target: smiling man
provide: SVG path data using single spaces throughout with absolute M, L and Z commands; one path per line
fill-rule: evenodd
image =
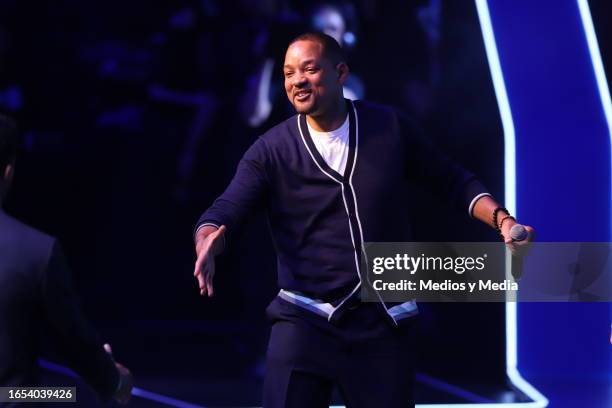
M 352 102 L 343 98 L 342 87 L 350 72 L 340 46 L 333 38 L 321 33 L 306 33 L 292 41 L 287 50 L 284 65 L 285 91 L 297 114 L 269 130 L 250 147 L 240 162 L 235 176 L 225 191 L 201 217 L 196 226 L 195 238 L 197 258 L 194 271 L 202 296 L 213 296 L 214 258 L 225 248 L 224 233 L 234 231 L 254 207 L 265 206 L 278 257 L 278 283 L 281 290 L 267 310 L 272 327 L 268 350 L 264 391 L 264 407 L 329 407 L 333 386 L 338 387 L 348 407 L 409 407 L 414 405 L 413 392 L 415 358 L 414 321 L 418 311 L 415 303 L 361 303 L 359 295 L 362 287 L 370 284 L 361 278 L 360 257 L 364 242 L 410 242 L 410 228 L 406 215 L 406 202 L 418 199 L 408 181 L 424 184 L 447 203 L 498 229 L 509 246 L 519 248 L 527 244 L 512 242 L 509 232 L 515 221 L 492 198 L 474 176 L 431 148 L 408 120 L 390 108 L 361 101 Z
M 306 115 L 308 124 L 318 131 L 329 131 L 338 129 L 347 116 L 347 107 L 344 102 L 342 85 L 348 78 L 349 70 L 340 47 L 334 48 L 333 44 L 326 47 L 324 42 L 309 40 L 310 36 L 304 35 L 302 40 L 294 41 L 288 49 L 286 55 L 283 69 L 285 78 L 285 89 L 290 101 L 298 113 Z

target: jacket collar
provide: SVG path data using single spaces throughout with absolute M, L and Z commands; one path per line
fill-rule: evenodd
M 298 129 L 304 143 L 310 155 L 322 172 L 326 174 L 339 183 L 349 182 L 352 174 L 356 157 L 358 138 L 358 121 L 355 108 L 352 101 L 345 99 L 346 104 L 349 117 L 349 150 L 344 174 L 340 174 L 329 166 L 320 154 L 313 141 L 306 122 L 306 115 L 300 113 L 297 118 L 298 124 Z

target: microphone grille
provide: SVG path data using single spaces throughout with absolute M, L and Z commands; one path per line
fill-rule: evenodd
M 528 236 L 528 233 L 524 226 L 519 224 L 515 224 L 511 229 L 510 231 L 510 235 L 513 240 L 517 241 L 521 241 L 525 240 Z

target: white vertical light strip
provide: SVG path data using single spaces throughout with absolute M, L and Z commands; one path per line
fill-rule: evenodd
M 516 177 L 515 156 L 515 133 L 513 120 L 504 80 L 489 13 L 488 5 L 486 0 L 476 0 L 476 6 L 479 19 L 491 75 L 496 96 L 504 133 L 504 161 L 505 195 L 504 202 L 505 206 L 512 214 L 516 215 L 516 196 L 515 181 Z
M 518 216 L 516 206 L 516 179 L 515 146 L 515 131 L 510 107 L 492 26 L 487 0 L 475 0 L 488 61 L 501 119 L 504 133 L 504 171 L 505 193 L 505 205 L 510 212 Z M 537 390 L 522 378 L 517 368 L 518 361 L 517 342 L 517 302 L 506 301 L 506 364 L 507 374 L 512 384 L 534 401 L 533 406 L 544 407 L 548 406 L 548 400 Z M 509 273 L 510 260 L 507 254 L 506 261 L 506 272 Z
M 475 0 L 491 75 L 500 113 L 504 135 L 504 167 L 505 205 L 511 213 L 516 215 L 516 188 L 515 181 L 516 177 L 515 166 L 515 134 L 513 120 L 502 71 L 490 17 L 487 0 Z M 516 302 L 506 302 L 506 359 L 507 369 L 516 368 L 517 360 Z M 506 258 L 506 270 L 508 270 L 508 263 Z
M 577 0 L 579 10 L 586 38 L 600 97 L 602 106 L 608 127 L 608 131 L 610 139 L 610 156 L 612 159 L 612 102 L 598 43 L 589 6 L 587 0 Z M 612 181 L 612 164 L 611 162 L 610 175 Z M 612 216 L 611 218 L 610 231 L 612 235 Z

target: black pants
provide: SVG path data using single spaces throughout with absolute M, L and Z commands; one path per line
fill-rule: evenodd
M 281 309 L 290 310 L 283 316 L 276 316 L 273 322 L 267 355 L 264 388 L 264 408 L 310 408 L 329 407 L 333 387 L 338 386 L 347 408 L 406 408 L 414 406 L 413 394 L 415 358 L 414 322 L 395 329 L 381 317 L 379 305 L 365 303 L 349 313 L 336 325 L 328 324 L 323 318 L 320 324 L 301 318 L 290 311 L 293 305 L 281 304 Z

